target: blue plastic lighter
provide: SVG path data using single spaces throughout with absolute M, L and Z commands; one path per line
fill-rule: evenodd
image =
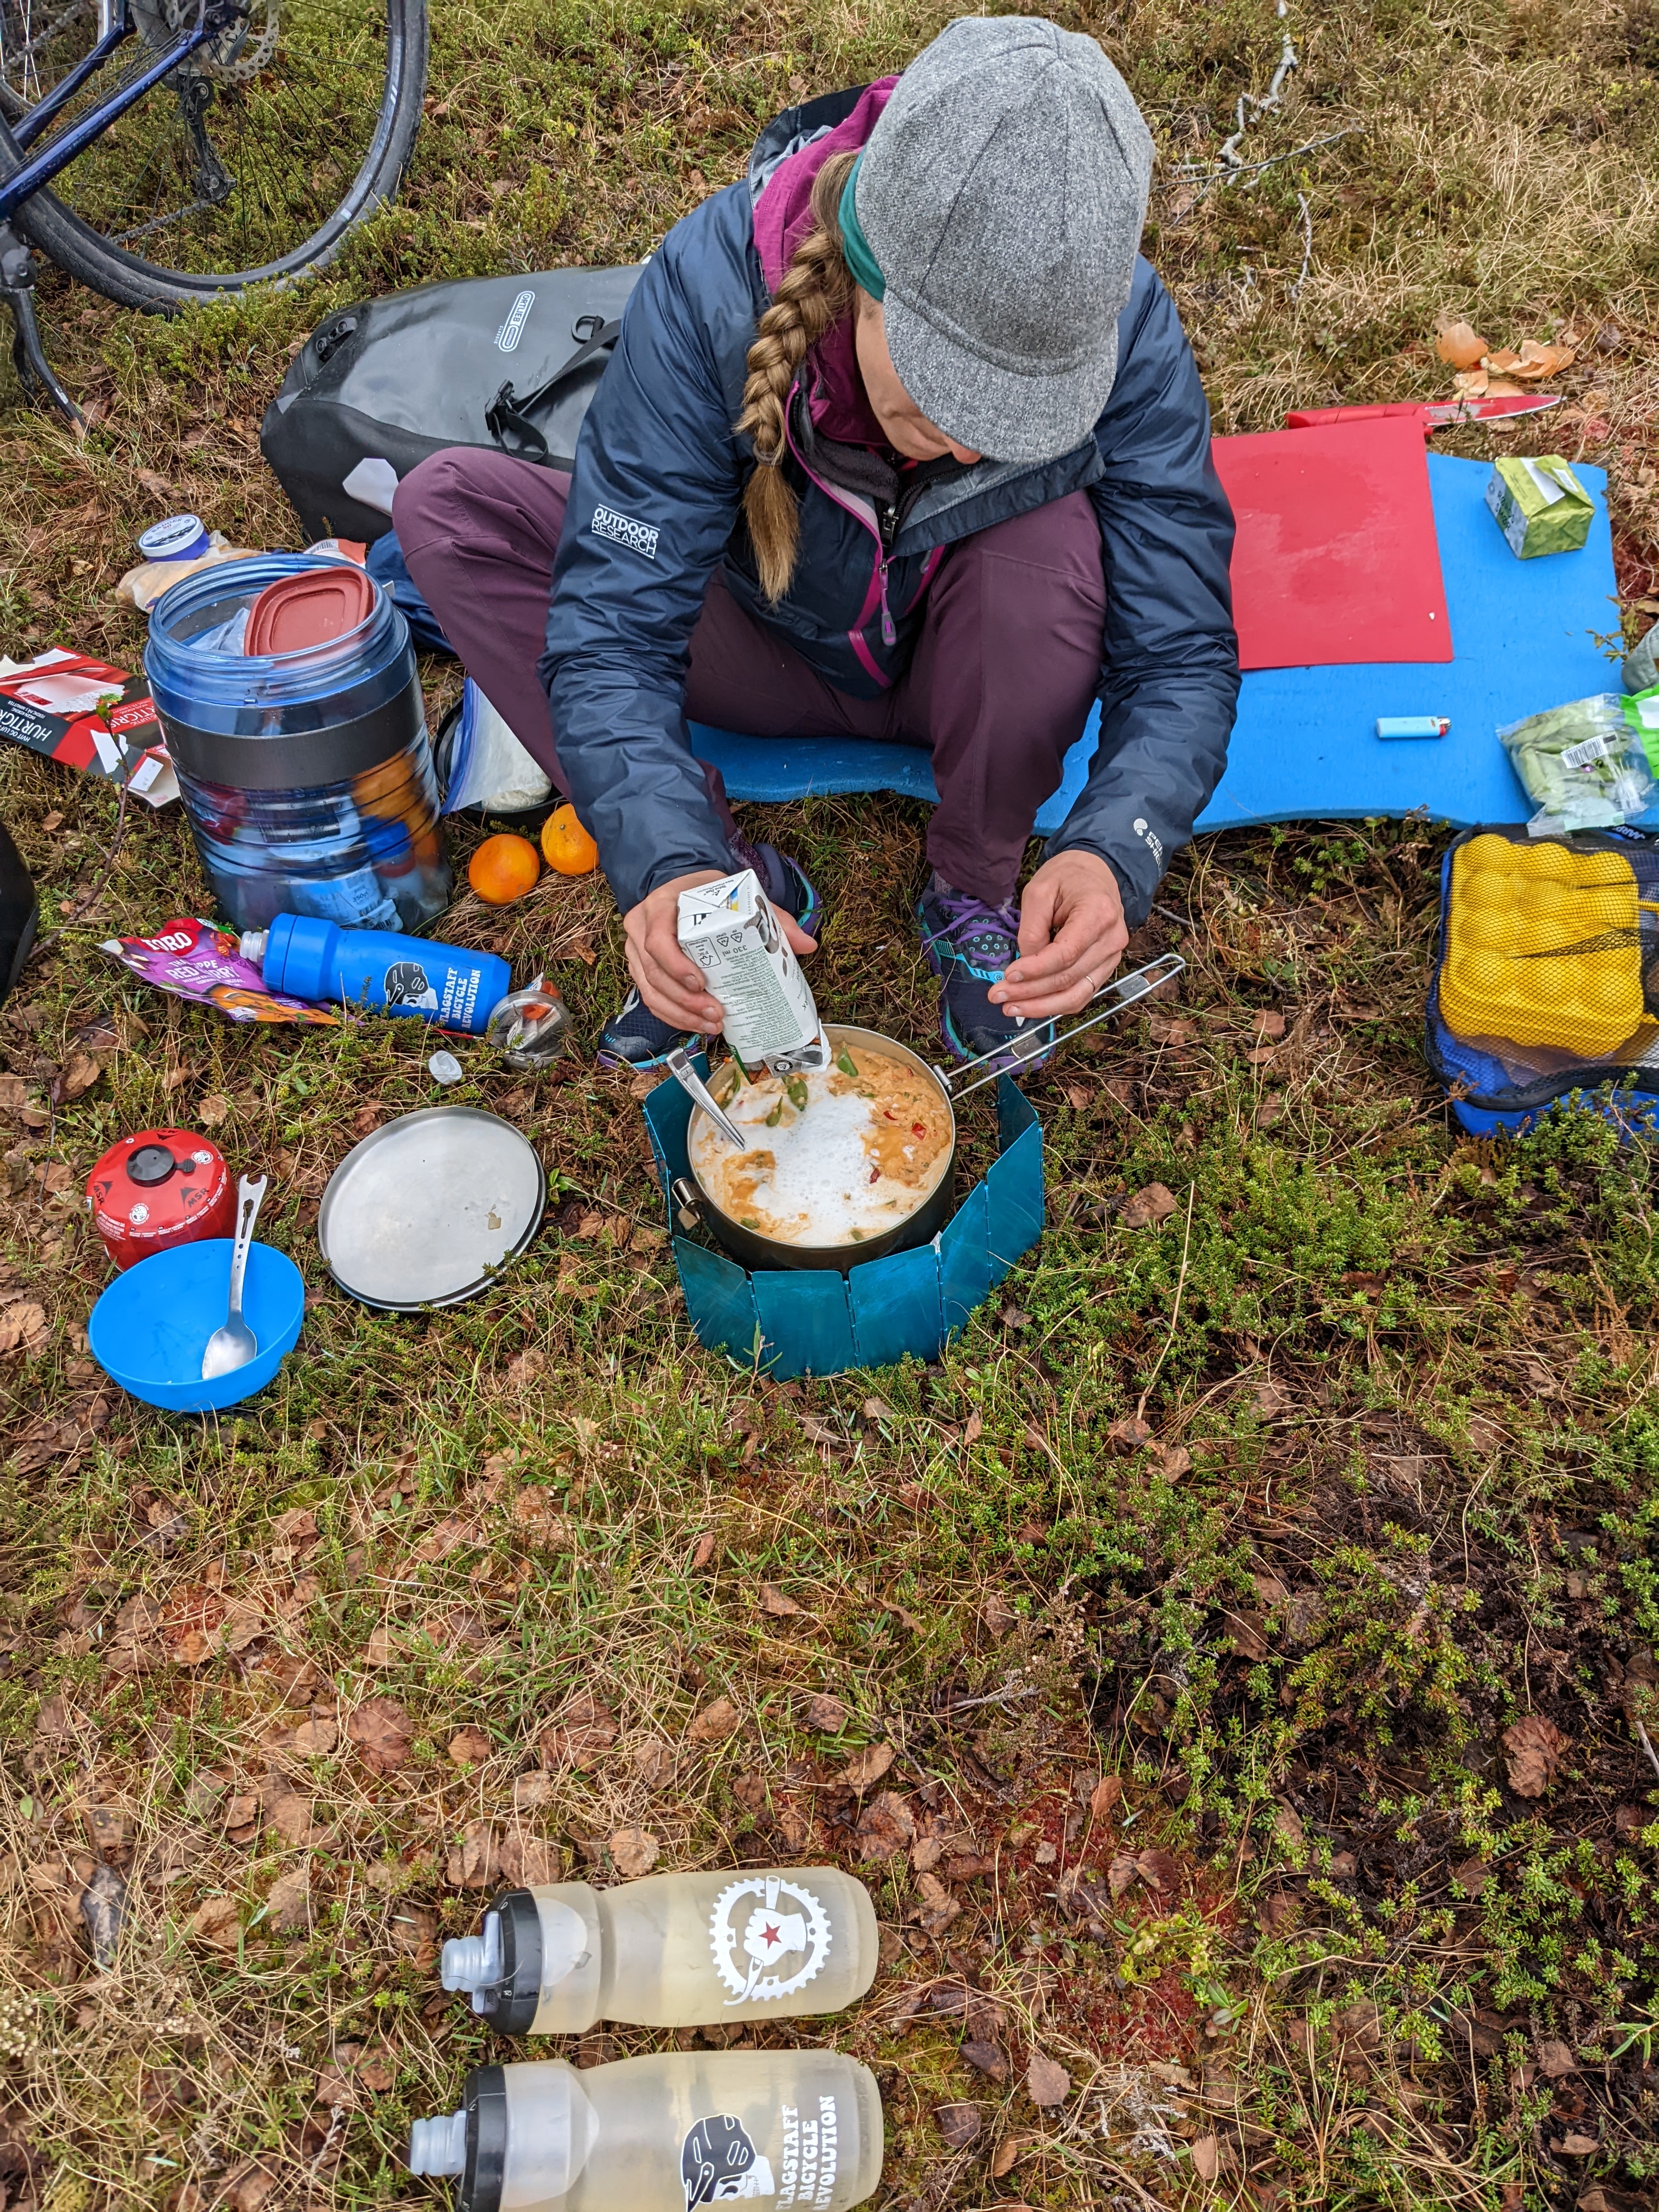
M 1381 739 L 1412 739 L 1443 738 L 1449 731 L 1449 718 L 1429 715 L 1411 717 L 1378 718 L 1375 725 L 1376 737 Z

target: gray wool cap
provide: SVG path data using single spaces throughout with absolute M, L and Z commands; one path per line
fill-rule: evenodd
M 885 333 L 895 368 L 909 397 L 953 441 L 1002 461 L 1053 459 L 1082 442 L 1102 413 L 1116 374 L 1116 319 L 1128 299 L 1154 161 L 1152 137 L 1126 83 L 1093 39 L 1035 17 L 957 18 L 905 70 L 867 142 L 854 191 L 857 221 L 884 281 Z

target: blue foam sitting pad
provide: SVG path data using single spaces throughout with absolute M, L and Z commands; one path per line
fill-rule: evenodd
M 1494 730 L 1537 710 L 1620 686 L 1617 661 L 1606 659 L 1594 640 L 1620 629 L 1603 471 L 1576 463 L 1574 471 L 1597 505 L 1586 547 L 1522 562 L 1510 550 L 1484 501 L 1491 463 L 1430 453 L 1427 463 L 1455 657 L 1449 663 L 1359 665 L 1255 671 L 1244 675 L 1226 773 L 1197 826 L 1205 831 L 1293 820 L 1401 816 L 1419 809 L 1456 826 L 1524 819 L 1533 811 Z M 721 768 L 732 799 L 767 801 L 878 789 L 937 802 L 929 756 L 915 746 L 859 740 L 766 740 L 692 725 L 694 749 Z M 1066 757 L 1062 783 L 1036 815 L 1038 835 L 1057 830 L 1083 787 L 1097 739 L 1097 708 Z M 1449 716 L 1452 729 L 1443 739 L 1381 740 L 1374 733 L 1378 717 Z

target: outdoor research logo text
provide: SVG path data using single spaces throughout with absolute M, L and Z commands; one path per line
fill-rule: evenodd
M 605 507 L 595 508 L 591 526 L 594 534 L 611 540 L 652 560 L 655 560 L 659 532 L 656 526 L 646 525 Z

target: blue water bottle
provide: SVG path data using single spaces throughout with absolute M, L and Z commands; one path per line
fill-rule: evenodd
M 282 913 L 266 930 L 244 933 L 240 945 L 243 957 L 260 963 L 266 988 L 310 1001 L 331 1000 L 420 1018 L 450 1029 L 483 1035 L 493 1008 L 512 990 L 510 965 L 499 957 L 387 931 L 346 927 L 312 917 Z

